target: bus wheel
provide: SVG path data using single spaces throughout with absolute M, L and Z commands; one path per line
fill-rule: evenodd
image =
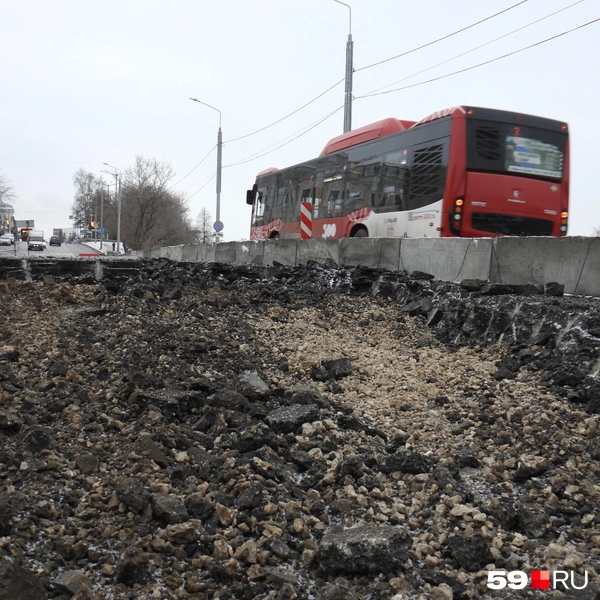
M 351 237 L 368 237 L 368 233 L 366 229 L 363 227 L 359 227 L 351 233 Z
M 270 236 L 269 240 L 278 240 L 280 237 L 279 233 L 275 232 Z

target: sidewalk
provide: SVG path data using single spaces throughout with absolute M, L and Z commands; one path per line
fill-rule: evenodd
M 114 242 L 115 246 L 115 250 L 113 252 L 113 242 L 109 240 L 110 241 L 83 241 L 79 243 L 87 246 L 103 255 L 110 256 L 137 256 L 137 251 L 126 250 L 128 251 L 126 252 L 123 251 L 123 243 L 120 244 L 120 252 L 118 252 L 116 246 L 118 245 Z

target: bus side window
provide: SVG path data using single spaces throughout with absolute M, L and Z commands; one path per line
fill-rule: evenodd
M 254 219 L 253 226 L 259 226 L 264 225 L 264 198 L 263 191 L 259 190 L 256 196 L 256 200 L 254 206 Z
M 353 164 L 347 168 L 347 192 L 348 208 L 346 212 L 350 213 L 354 211 L 369 205 L 369 197 L 365 189 L 365 186 L 362 177 L 363 167 Z
M 312 198 L 312 188 L 307 188 L 302 191 L 301 196 L 301 202 L 311 202 Z
M 323 213 L 322 200 L 324 188 L 324 176 L 322 172 L 318 172 L 316 176 L 315 186 L 313 189 L 313 220 L 319 218 L 323 218 Z
M 298 208 L 296 204 L 297 192 L 296 188 L 296 184 L 290 183 L 287 188 L 282 211 L 283 217 L 285 221 L 294 221 L 296 216 L 298 213 Z

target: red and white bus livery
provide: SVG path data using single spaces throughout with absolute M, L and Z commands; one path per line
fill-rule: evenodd
M 253 189 L 248 191 L 247 203 L 252 205 L 251 239 L 301 238 L 300 206 L 311 204 L 312 238 L 377 237 L 422 237 L 563 236 L 567 234 L 569 190 L 569 147 L 568 128 L 565 123 L 541 117 L 493 109 L 460 106 L 436 112 L 417 122 L 389 118 L 331 139 L 318 158 L 284 169 L 267 169 L 258 175 Z

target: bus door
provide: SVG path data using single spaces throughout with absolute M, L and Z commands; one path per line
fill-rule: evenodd
M 410 168 L 410 187 L 408 196 L 404 207 L 407 212 L 406 230 L 404 235 L 408 237 L 437 237 L 441 236 L 442 212 L 442 205 L 447 172 L 448 156 L 448 138 L 443 138 L 432 140 L 412 147 L 412 158 Z

